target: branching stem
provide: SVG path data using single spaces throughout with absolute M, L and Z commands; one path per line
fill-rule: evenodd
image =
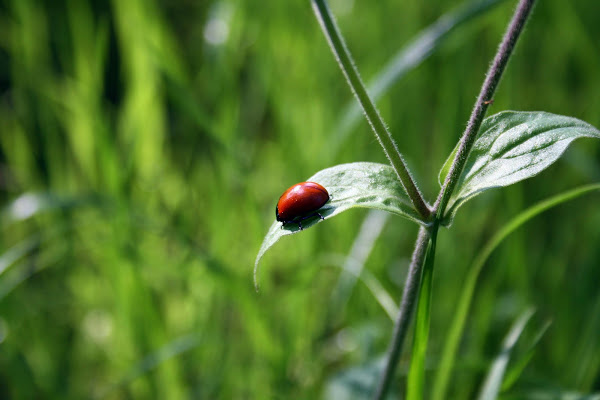
M 506 31 L 491 65 L 489 69 L 461 140 L 460 145 L 443 186 L 439 194 L 433 209 L 438 219 L 442 219 L 447 205 L 466 163 L 468 155 L 472 147 L 487 110 L 493 99 L 494 95 L 510 57 L 514 50 L 517 40 L 522 32 L 535 1 L 536 0 L 520 0 L 512 19 Z
M 435 216 L 434 222 L 429 229 L 421 228 L 415 247 L 400 306 L 399 312 L 388 353 L 385 367 L 374 396 L 373 400 L 382 400 L 386 395 L 398 361 L 419 290 L 422 270 L 426 252 L 431 237 L 436 234 L 444 214 L 445 208 L 464 168 L 468 156 L 489 105 L 492 99 L 510 57 L 514 50 L 518 38 L 522 31 L 533 6 L 535 0 L 520 0 L 514 14 L 487 74 L 480 93 L 468 122 L 467 127 L 462 137 L 460 146 L 433 209 Z
M 415 246 L 401 301 L 398 317 L 395 324 L 385 366 L 374 396 L 374 400 L 381 400 L 385 397 L 394 374 L 415 305 L 421 283 L 423 267 L 431 238 L 436 236 L 446 207 L 459 179 L 488 107 L 492 102 L 494 94 L 521 33 L 529 16 L 535 0 L 520 0 L 487 74 L 464 133 L 458 150 L 433 209 L 428 206 L 413 180 L 397 147 L 367 92 L 336 24 L 324 0 L 312 0 L 313 8 L 336 59 L 351 88 L 365 112 L 366 117 L 391 164 L 398 175 L 400 181 L 423 220 L 432 223 L 427 227 L 421 227 Z
M 401 183 L 416 209 L 424 221 L 429 221 L 432 214 L 430 209 L 416 185 L 396 145 L 383 120 L 369 96 L 345 43 L 327 5 L 325 0 L 312 0 L 313 8 L 335 57 L 354 94 L 364 110 L 367 119 L 392 166 L 395 170 Z

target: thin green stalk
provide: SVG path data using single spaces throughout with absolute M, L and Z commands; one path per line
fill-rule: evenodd
M 416 185 L 396 145 L 383 120 L 369 96 L 347 47 L 335 22 L 325 0 L 312 0 L 313 9 L 337 61 L 352 90 L 363 109 L 366 117 L 386 155 L 399 178 L 413 205 L 424 221 L 429 221 L 432 214 L 430 209 Z
M 433 209 L 434 219 L 432 226 L 428 229 L 421 229 L 414 252 L 400 308 L 399 314 L 388 353 L 385 369 L 377 388 L 374 399 L 381 400 L 385 397 L 395 370 L 413 308 L 419 289 L 419 282 L 429 238 L 437 236 L 438 222 L 442 220 L 445 208 L 463 170 L 467 158 L 482 122 L 489 103 L 497 87 L 503 72 L 514 49 L 517 40 L 525 24 L 535 0 L 521 0 L 502 40 L 492 64 L 489 70 L 461 141 L 458 151 Z M 337 43 L 328 35 L 332 48 L 346 49 L 333 22 L 321 19 L 321 23 L 325 31 L 330 30 L 336 34 Z M 340 65 L 347 64 L 350 70 L 355 71 L 350 59 L 342 60 L 340 55 L 336 53 Z M 320 4 L 326 10 L 322 1 L 313 0 L 313 4 Z M 424 347 L 422 352 L 426 352 L 426 341 Z M 322 12 L 328 16 L 328 11 Z M 347 50 L 341 53 L 347 55 Z M 342 65 L 342 71 L 347 72 Z M 356 78 L 360 82 L 357 72 Z M 347 73 L 347 79 L 351 80 Z
M 394 374 L 408 328 L 416 299 L 418 294 L 424 262 L 431 236 L 431 229 L 437 229 L 437 224 L 431 228 L 421 227 L 419 233 L 415 246 L 404 289 L 397 319 L 395 324 L 391 342 L 388 350 L 386 364 L 375 392 L 373 399 L 378 400 L 382 400 L 386 394 Z
M 410 365 L 407 382 L 407 394 L 406 398 L 409 400 L 420 400 L 424 398 L 426 355 L 430 324 L 430 307 L 432 295 L 432 288 L 434 263 L 438 225 L 432 227 L 432 233 L 429 247 L 427 253 L 422 275 L 414 327 L 414 338 Z
M 491 254 L 505 238 L 532 218 L 551 208 L 587 193 L 600 190 L 600 184 L 591 184 L 552 197 L 533 206 L 517 215 L 500 229 L 485 245 L 473 261 L 462 289 L 460 298 L 454 314 L 455 316 L 446 339 L 442 356 L 438 368 L 438 372 L 434 382 L 432 400 L 442 400 L 447 398 L 447 388 L 454 366 L 457 348 L 460 341 L 479 275 L 485 263 Z
M 434 206 L 434 211 L 438 219 L 442 219 L 447 205 L 466 163 L 469 154 L 487 110 L 499 83 L 521 33 L 529 16 L 535 0 L 520 0 L 512 19 L 503 38 L 493 61 L 489 69 L 464 133 L 461 139 L 460 145 L 448 174 Z
M 367 86 L 367 91 L 375 102 L 393 86 L 399 82 L 407 73 L 416 68 L 440 47 L 450 35 L 468 22 L 498 6 L 503 0 L 471 0 L 465 4 L 461 4 L 458 8 L 443 15 L 435 22 L 420 32 L 393 56 L 382 68 Z M 332 139 L 329 143 L 330 154 L 337 154 L 340 147 L 362 116 L 360 105 L 353 101 L 345 107 L 337 124 L 336 132 L 332 135 Z

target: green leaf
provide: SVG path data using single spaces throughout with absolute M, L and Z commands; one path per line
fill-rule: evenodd
M 450 200 L 446 214 L 451 220 L 460 206 L 469 199 L 489 189 L 507 186 L 536 175 L 548 167 L 558 159 L 573 140 L 584 137 L 600 138 L 600 131 L 585 122 L 574 118 L 543 112 L 523 112 L 505 111 L 485 119 L 467 161 L 454 193 Z
M 448 157 L 442 167 L 438 175 L 438 184 L 439 182 L 440 187 L 442 187 L 452 165 L 460 144 L 460 142 L 459 142 Z
M 489 371 L 479 396 L 478 400 L 492 400 L 496 399 L 499 393 L 506 369 L 512 352 L 515 347 L 517 342 L 529 321 L 534 313 L 533 309 L 529 309 L 524 312 L 515 322 L 505 338 L 502 349 L 494 361 Z
M 359 207 L 383 210 L 409 219 L 425 225 L 417 212 L 413 207 L 396 174 L 392 167 L 384 164 L 365 162 L 358 162 L 338 165 L 318 172 L 307 180 L 316 182 L 324 186 L 329 192 L 331 199 L 318 211 L 324 218 L 328 219 L 346 210 Z M 257 280 L 258 264 L 265 252 L 278 241 L 281 237 L 299 232 L 298 224 L 288 224 L 283 227 L 281 222 L 275 221 L 271 226 L 263 241 L 255 262 L 254 277 L 256 285 Z M 320 222 L 318 216 L 302 222 L 304 230 Z

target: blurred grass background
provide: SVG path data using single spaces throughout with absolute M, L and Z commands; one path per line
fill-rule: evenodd
M 252 263 L 273 216 L 276 200 L 284 189 L 323 168 L 351 161 L 386 161 L 364 120 L 341 143 L 333 134 L 351 95 L 329 51 L 307 1 L 142 1 L 12 0 L 0 4 L 0 198 L 4 207 L 0 228 L 0 398 L 312 399 L 321 397 L 330 380 L 343 370 L 375 361 L 386 348 L 393 324 L 365 286 L 357 283 L 343 304 L 330 300 L 346 257 L 367 213 L 353 210 L 276 246 L 261 262 L 261 293 L 253 291 Z M 537 307 L 537 326 L 553 321 L 516 387 L 587 392 L 600 390 L 600 196 L 593 194 L 547 212 L 517 232 L 494 253 L 481 278 L 451 386 L 452 398 L 472 398 L 513 319 L 530 305 Z M 510 0 L 452 33 L 438 51 L 396 85 L 377 104 L 429 200 L 437 194 L 437 173 L 462 131 L 486 69 L 513 9 Z M 600 128 L 600 4 L 595 0 L 546 0 L 538 3 L 490 111 L 539 110 L 574 116 Z M 581 140 L 554 166 L 532 180 L 479 197 L 461 210 L 451 230 L 440 233 L 432 309 L 431 368 L 433 373 L 466 271 L 478 247 L 519 210 L 559 191 L 600 180 L 600 145 L 591 140 Z M 436 0 L 425 2 L 331 0 L 332 7 L 365 81 L 371 79 L 404 44 L 459 3 Z M 417 226 L 405 220 L 390 217 L 364 266 L 398 302 Z M 409 357 L 403 358 L 399 373 L 404 375 Z

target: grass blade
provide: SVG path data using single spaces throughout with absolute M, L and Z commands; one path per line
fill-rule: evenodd
M 430 307 L 432 292 L 432 284 L 434 260 L 436 245 L 437 229 L 433 229 L 433 231 L 423 270 L 415 320 L 415 330 L 412 351 L 412 357 L 408 374 L 407 391 L 407 400 L 419 400 L 424 398 L 424 392 L 426 354 L 430 323 Z
M 456 310 L 455 316 L 449 331 L 444 348 L 437 375 L 435 379 L 432 400 L 442 400 L 447 398 L 447 387 L 455 362 L 456 353 L 473 297 L 474 290 L 480 273 L 486 261 L 491 254 L 507 236 L 534 217 L 551 208 L 590 192 L 600 190 L 600 184 L 592 184 L 568 191 L 552 197 L 525 210 L 516 216 L 499 230 L 485 245 L 475 259 L 467 275 Z
M 345 309 L 348 300 L 355 286 L 357 279 L 365 272 L 364 267 L 365 263 L 373 248 L 376 241 L 389 218 L 390 214 L 376 210 L 370 210 L 363 222 L 358 234 L 355 239 L 351 249 L 345 260 L 343 261 L 342 270 L 335 288 L 332 293 L 332 308 L 338 312 Z M 390 308 L 386 305 L 388 301 L 386 299 L 384 303 L 380 303 L 388 313 L 392 312 L 390 316 L 393 321 L 397 311 L 396 303 L 392 301 L 393 308 Z M 371 285 L 364 279 L 365 284 L 371 289 Z M 381 286 L 376 280 L 376 286 Z M 377 297 L 376 292 L 372 292 Z
M 512 352 L 519 338 L 523 332 L 526 325 L 534 313 L 533 309 L 528 309 L 517 319 L 505 339 L 503 344 L 502 349 L 496 358 L 490 369 L 478 398 L 480 400 L 491 400 L 496 399 L 500 390 L 506 369 Z
M 506 373 L 504 381 L 501 390 L 504 391 L 509 390 L 521 375 L 524 370 L 531 360 L 533 356 L 535 348 L 539 343 L 544 335 L 547 331 L 551 324 L 551 321 L 547 321 L 542 327 L 537 334 L 524 355 L 518 360 L 514 364 Z
M 197 334 L 188 334 L 175 339 L 158 349 L 154 352 L 147 355 L 142 359 L 131 367 L 115 384 L 104 389 L 97 397 L 99 399 L 105 398 L 115 390 L 130 383 L 141 376 L 157 368 L 160 364 L 191 350 L 200 345 L 200 339 Z

